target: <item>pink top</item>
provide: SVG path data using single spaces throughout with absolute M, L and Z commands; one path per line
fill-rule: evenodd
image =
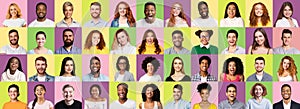
M 227 77 L 226 73 L 222 73 L 224 74 L 224 77 L 223 81 L 228 82 L 240 82 L 241 80 L 241 79 L 240 75 L 236 75 L 236 79 L 234 80 L 228 80 Z

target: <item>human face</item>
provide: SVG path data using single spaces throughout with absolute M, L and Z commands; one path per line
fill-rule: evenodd
M 199 10 L 199 15 L 200 13 L 201 18 L 207 18 L 208 16 L 208 11 L 209 13 L 208 8 L 205 4 L 203 4 L 201 5 L 200 6 L 198 10 Z
M 210 95 L 210 93 L 208 89 L 202 89 L 200 92 L 200 96 L 203 101 L 208 101 L 208 99 Z
M 283 99 L 285 100 L 289 100 L 291 96 L 291 89 L 288 87 L 286 86 L 282 88 L 281 93 Z
M 256 72 L 262 72 L 264 69 L 265 65 L 263 60 L 256 60 L 255 62 L 255 66 Z
M 100 6 L 96 5 L 92 5 L 90 8 L 90 13 L 92 18 L 96 18 L 95 19 L 100 17 L 101 11 L 101 10 Z
M 16 71 L 18 69 L 19 65 L 19 61 L 15 58 L 13 58 L 10 63 L 10 70 L 12 71 Z
M 282 38 L 283 42 L 284 47 L 285 46 L 289 46 L 291 43 L 292 37 L 290 33 L 284 33 Z
M 152 63 L 147 63 L 147 73 L 152 74 L 154 74 L 154 67 Z
M 122 85 L 121 85 L 117 87 L 117 92 L 120 100 L 121 99 L 126 99 L 127 98 L 127 94 L 126 87 L 125 87 Z
M 236 63 L 234 61 L 230 61 L 232 62 L 229 62 L 228 67 L 229 74 L 230 74 L 234 75 L 236 71 Z
M 263 14 L 263 9 L 262 5 L 258 4 L 255 6 L 255 14 L 257 17 L 261 17 Z
M 178 4 L 174 4 L 172 8 L 172 10 L 174 17 L 176 17 L 180 14 L 182 10 L 181 11 L 181 6 Z
M 35 89 L 35 94 L 37 97 L 38 98 L 44 98 L 44 94 L 46 93 L 45 89 L 41 86 L 37 86 L 36 91 Z
M 41 19 L 45 18 L 47 11 L 45 5 L 38 5 L 36 10 L 36 14 L 38 18 L 39 19 Z
M 41 60 L 38 60 L 35 62 L 35 66 L 38 74 L 45 74 L 45 73 L 47 66 L 46 62 Z
M 16 32 L 13 32 L 9 34 L 9 40 L 11 45 L 18 45 L 19 36 L 18 35 Z
M 263 36 L 262 32 L 258 31 L 256 32 L 254 38 L 255 36 L 255 40 L 256 42 L 259 46 L 264 45 L 265 39 L 264 34 Z
M 173 89 L 173 94 L 174 100 L 180 100 L 182 96 L 182 91 L 176 88 Z
M 183 38 L 181 34 L 175 34 L 172 36 L 172 40 L 175 47 L 182 47 L 182 43 L 184 39 Z
M 200 35 L 200 42 L 204 45 L 208 45 L 209 43 L 210 37 L 208 32 L 201 32 Z
M 284 11 L 283 9 L 283 13 L 284 17 L 289 18 L 292 16 L 293 12 L 289 6 L 285 6 Z
M 181 60 L 179 59 L 175 59 L 173 65 L 174 68 L 176 72 L 180 72 L 182 70 L 183 66 L 183 64 Z
M 126 5 L 122 3 L 123 4 L 119 4 L 118 9 L 118 13 L 119 11 L 120 16 L 125 17 L 126 17 L 127 10 L 128 6 L 127 8 Z
M 118 65 L 120 69 L 121 70 L 125 70 L 127 65 L 126 62 L 126 60 L 124 59 L 120 59 L 119 63 L 118 61 Z
M 236 46 L 237 38 L 235 33 L 228 33 L 227 39 L 229 47 L 230 46 Z
M 126 32 L 121 32 L 117 34 L 117 39 L 118 43 L 122 46 L 125 46 L 128 42 L 128 36 L 124 33 Z
M 155 20 L 156 12 L 156 10 L 154 6 L 152 5 L 147 5 L 144 13 L 145 13 L 146 19 L 153 21 Z
M 10 100 L 17 100 L 18 94 L 19 94 L 16 88 L 14 87 L 13 87 L 9 89 L 8 94 L 10 98 Z
M 233 87 L 228 87 L 228 89 L 226 93 L 227 99 L 232 102 L 236 99 L 236 89 Z
M 146 43 L 151 44 L 155 43 L 154 42 L 154 33 L 152 32 L 148 32 L 146 35 Z
M 99 72 L 101 68 L 101 64 L 100 61 L 99 61 L 95 59 L 93 59 L 91 65 L 90 63 L 90 68 L 91 72 L 98 73 Z
M 73 65 L 73 61 L 69 60 L 66 62 L 65 68 L 64 66 L 65 70 L 66 75 L 67 74 L 71 74 L 73 70 L 74 66 Z
M 92 99 L 93 98 L 98 98 L 100 96 L 100 92 L 98 88 L 96 87 L 92 87 L 91 92 Z
M 64 89 L 63 92 L 64 99 L 65 101 L 69 101 L 73 100 L 74 95 L 74 91 L 72 87 L 68 87 Z
M 46 42 L 46 39 L 44 35 L 42 34 L 38 34 L 36 38 L 36 40 L 38 47 L 43 47 Z
M 68 18 L 72 18 L 73 10 L 74 9 L 70 6 L 66 6 L 64 10 L 64 14 L 65 18 L 70 19 Z
M 100 43 L 100 34 L 98 33 L 93 33 L 92 36 L 92 45 L 95 46 Z
M 200 66 L 200 71 L 204 72 L 208 72 L 207 71 L 209 67 L 208 62 L 205 58 L 204 60 L 202 60 L 199 66 Z
M 10 14 L 12 18 L 17 18 L 17 16 L 18 12 L 16 7 L 14 6 L 10 6 L 9 11 L 10 9 Z
M 290 60 L 286 59 L 284 59 L 283 62 L 283 69 L 286 70 L 289 68 L 291 63 Z
M 227 9 L 227 13 L 229 18 L 234 18 L 236 14 L 236 7 L 233 5 L 229 5 Z
M 74 37 L 73 33 L 70 31 L 66 31 L 63 36 L 64 43 L 65 45 L 64 46 L 68 47 L 73 45 Z
M 255 87 L 254 91 L 255 97 L 262 97 L 263 91 L 264 91 L 262 87 L 263 86 L 258 85 L 256 86 Z
M 152 98 L 153 97 L 153 93 L 154 89 L 152 87 L 148 87 L 146 90 L 146 97 L 148 98 Z

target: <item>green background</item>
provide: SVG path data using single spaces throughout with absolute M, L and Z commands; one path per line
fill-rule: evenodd
M 108 22 L 109 20 L 109 10 L 107 9 L 110 9 L 109 0 L 86 0 L 82 1 L 82 24 L 84 27 L 84 24 L 92 18 L 90 14 L 90 5 L 92 2 L 96 2 L 95 1 L 100 3 L 101 5 L 101 10 L 100 17 L 104 20 Z M 112 16 L 111 16 L 112 18 L 114 17 Z M 75 12 L 74 14 L 76 14 Z
M 298 79 L 298 81 L 300 76 L 299 76 L 299 70 L 300 72 L 299 67 L 299 63 L 297 63 L 297 60 L 300 60 L 300 55 L 285 55 L 275 54 L 277 55 L 273 55 L 273 73 L 274 77 L 273 75 L 273 81 L 278 81 L 277 72 L 278 71 L 281 60 L 284 56 L 290 56 L 294 59 L 296 67 L 297 65 L 298 67 L 297 71 L 298 73 L 296 74 Z
M 36 38 L 36 34 L 38 31 L 42 31 L 45 32 L 46 36 L 46 42 L 44 46 L 49 49 L 52 50 L 53 54 L 54 52 L 54 37 L 55 37 L 54 35 L 55 31 L 54 33 L 54 28 L 28 28 L 27 37 L 28 35 L 27 39 L 28 37 L 28 49 L 27 49 L 28 51 L 33 49 L 37 47 Z
M 19 86 L 19 90 L 20 96 L 19 95 L 18 100 L 20 100 L 22 102 L 27 104 L 27 82 L 0 82 L 0 86 L 1 86 L 0 90 L 1 94 L 0 101 L 0 107 L 2 108 L 5 103 L 10 101 L 10 99 L 8 95 L 8 87 L 13 84 L 15 84 Z
M 136 46 L 136 28 L 124 28 L 122 29 L 126 30 L 130 38 L 130 43 L 132 46 Z M 115 35 L 116 31 L 122 28 L 109 28 L 109 45 L 110 43 L 109 51 L 111 51 L 111 49 Z
M 238 6 L 240 13 L 241 16 L 244 21 L 245 24 L 245 6 L 246 8 L 245 0 L 221 0 L 217 1 L 219 2 L 218 14 L 219 18 L 218 17 L 219 25 L 220 27 L 220 20 L 224 18 L 226 5 L 230 2 L 235 2 Z
M 191 40 L 190 36 L 191 38 L 191 32 L 190 28 L 164 28 L 164 48 L 167 49 L 171 47 L 173 47 L 172 36 L 172 32 L 176 30 L 178 30 L 182 31 L 184 40 L 183 41 L 182 46 L 186 48 L 187 49 L 191 50 L 192 46 Z
M 218 46 L 219 50 L 218 48 L 220 55 L 221 53 L 224 49 L 228 47 L 227 37 L 226 34 L 227 36 L 227 31 L 231 29 L 236 30 L 238 33 L 237 45 L 243 48 L 245 48 L 245 36 L 246 38 L 245 32 L 245 28 L 229 28 L 221 27 L 223 28 L 219 28 L 218 41 L 219 39 L 218 43 L 219 42 Z
M 76 76 L 80 77 L 81 79 L 82 75 L 82 59 L 81 55 L 55 55 L 55 76 L 59 76 L 61 67 L 62 61 L 65 57 L 70 57 L 74 60 L 75 66 L 75 72 Z
M 155 3 L 156 7 L 156 18 L 163 19 L 164 19 L 164 12 L 163 14 L 164 10 L 164 7 L 163 0 L 146 0 L 148 1 L 144 0 L 137 0 L 136 3 L 136 11 L 137 15 L 135 16 L 137 16 L 136 20 L 137 18 L 136 22 L 137 21 L 145 17 L 144 12 L 144 6 L 146 2 L 150 1 Z
M 165 54 L 164 57 L 164 80 L 170 75 L 172 64 L 173 59 L 178 56 L 179 57 L 183 60 L 184 66 L 184 68 L 185 74 L 190 76 L 191 78 L 190 74 L 191 76 L 191 57 L 190 55 L 186 55 L 170 54 Z
M 259 82 L 262 84 L 266 87 L 267 93 L 267 95 L 263 97 L 271 101 L 272 104 L 272 92 L 273 94 L 272 89 L 272 82 Z M 246 91 L 245 89 L 246 93 L 245 91 L 246 97 L 245 103 L 246 102 L 247 103 L 250 98 L 253 98 L 250 93 L 251 89 L 255 83 L 258 83 L 256 82 L 246 82 Z

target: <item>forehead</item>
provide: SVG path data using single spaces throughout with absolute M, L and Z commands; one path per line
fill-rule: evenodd
M 146 9 L 154 9 L 155 11 L 155 9 L 154 5 L 148 5 L 147 4 Z
M 93 4 L 95 5 L 91 5 L 91 8 L 101 8 L 101 6 L 97 5 Z
M 291 36 L 289 37 L 293 36 L 289 33 L 283 33 L 283 36 L 287 37 Z
M 17 35 L 18 37 L 17 32 L 13 32 L 9 34 L 9 36 L 13 36 Z
M 282 90 L 291 90 L 290 87 L 286 86 L 282 87 Z
M 67 87 L 62 91 L 73 91 L 75 90 L 71 87 Z
M 46 5 L 44 4 L 41 4 L 37 5 L 37 8 L 46 8 Z
M 227 90 L 230 91 L 236 91 L 236 88 L 232 87 L 228 87 Z
M 264 60 L 256 60 L 255 63 L 264 63 Z
M 64 35 L 68 34 L 66 35 L 73 35 L 73 32 L 69 31 L 65 31 L 64 34 Z
M 174 33 L 172 37 L 184 37 L 179 33 Z
M 17 91 L 17 88 L 16 87 L 13 87 L 9 88 L 9 91 Z
M 181 92 L 183 90 L 177 89 L 179 88 L 174 88 L 173 91 L 180 91 Z

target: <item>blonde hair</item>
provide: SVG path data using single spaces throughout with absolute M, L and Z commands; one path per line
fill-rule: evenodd
M 20 18 L 22 16 L 21 11 L 21 10 L 17 4 L 15 3 L 11 3 L 9 6 L 6 17 L 6 19 L 10 19 L 12 16 L 10 13 L 10 7 L 13 6 L 16 8 L 17 12 L 17 18 Z

